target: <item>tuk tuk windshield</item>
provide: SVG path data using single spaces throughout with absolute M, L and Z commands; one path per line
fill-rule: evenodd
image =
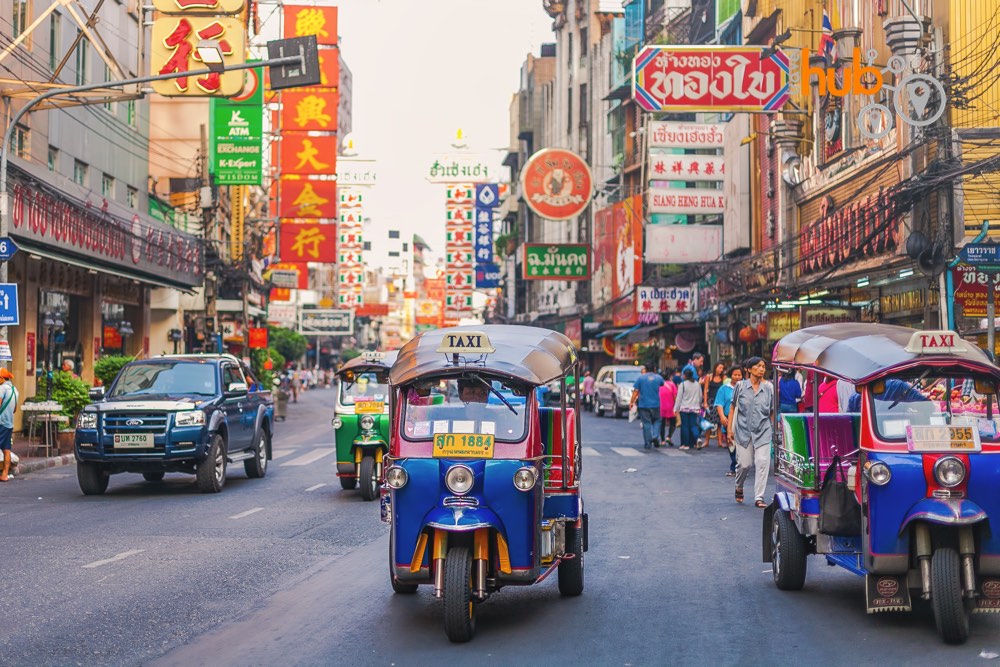
M 356 401 L 387 401 L 389 393 L 388 379 L 386 373 L 365 372 L 354 377 L 353 381 L 343 378 L 340 383 L 341 403 L 345 405 L 354 405 Z
M 1000 417 L 997 413 L 995 380 L 987 377 L 969 374 L 944 376 L 930 368 L 902 376 L 890 377 L 871 383 L 870 389 L 874 411 L 876 432 L 884 440 L 906 440 L 908 426 L 960 426 L 977 428 L 981 441 L 1000 442 Z
M 492 434 L 498 442 L 521 442 L 527 433 L 526 387 L 522 383 L 494 380 L 448 378 L 407 387 L 404 393 L 402 437 L 413 441 L 430 440 L 436 434 L 444 433 L 461 434 Z

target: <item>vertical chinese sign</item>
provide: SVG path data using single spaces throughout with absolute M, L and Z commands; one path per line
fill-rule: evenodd
M 474 251 L 475 185 L 470 183 L 457 183 L 446 186 L 446 246 L 444 310 L 444 326 L 456 326 L 462 318 L 471 315 L 473 300 L 472 294 L 475 274 L 474 259 Z
M 344 247 L 338 243 L 338 190 L 336 182 L 339 65 L 337 46 L 337 8 L 284 5 L 284 38 L 315 36 L 319 47 L 321 78 L 319 86 L 287 90 L 280 93 L 281 109 L 277 117 L 280 140 L 277 151 L 280 181 L 277 199 L 277 214 L 280 220 L 279 243 L 282 262 L 336 263 L 338 259 L 336 252 Z M 334 285 L 316 285 L 315 288 L 332 290 Z M 294 245 L 304 238 L 307 245 Z
M 353 188 L 340 188 L 339 240 L 340 244 L 338 256 L 337 287 L 338 306 L 342 308 L 357 308 L 363 305 L 364 266 L 363 261 L 363 241 L 362 237 L 364 214 L 364 194 Z

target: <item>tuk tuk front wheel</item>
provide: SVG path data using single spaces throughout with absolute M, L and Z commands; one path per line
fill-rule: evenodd
M 963 596 L 960 572 L 960 559 L 956 550 L 949 547 L 940 547 L 933 552 L 931 564 L 931 600 L 936 626 L 944 641 L 950 644 L 962 644 L 966 642 L 969 632 L 969 617 L 971 610 L 971 600 L 967 601 Z
M 566 554 L 572 553 L 574 557 L 560 563 L 557 570 L 558 582 L 558 587 L 561 595 L 568 596 L 577 596 L 583 593 L 584 587 L 584 562 L 583 539 L 583 530 L 567 524 L 566 529 Z
M 470 641 L 475 634 L 475 606 L 472 596 L 472 559 L 470 549 L 456 546 L 448 549 L 445 561 L 445 586 L 444 590 L 445 630 L 450 641 L 458 643 Z
M 362 499 L 366 501 L 372 501 L 379 497 L 378 483 L 375 460 L 373 456 L 363 456 L 359 470 L 359 479 Z
M 787 511 L 776 508 L 773 514 L 771 535 L 772 557 L 772 568 L 774 581 L 779 590 L 801 590 L 804 585 L 807 568 L 807 548 L 805 539 L 799 532 Z

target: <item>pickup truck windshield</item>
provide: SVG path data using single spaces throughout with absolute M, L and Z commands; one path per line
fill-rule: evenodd
M 177 362 L 173 363 L 134 363 L 127 366 L 122 370 L 109 395 L 109 399 L 198 396 L 215 396 L 217 392 L 217 371 L 215 365 L 189 362 Z

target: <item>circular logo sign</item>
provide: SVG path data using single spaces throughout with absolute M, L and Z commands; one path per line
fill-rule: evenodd
M 886 598 L 895 596 L 899 589 L 899 583 L 894 577 L 882 577 L 877 582 L 877 590 L 879 595 Z
M 133 215 L 131 223 L 131 234 L 132 238 L 131 253 L 131 257 L 134 264 L 139 264 L 142 257 L 143 249 L 143 231 L 138 215 Z
M 242 92 L 238 95 L 228 98 L 232 102 L 245 102 L 251 99 L 256 92 L 260 85 L 257 69 L 249 69 L 245 71 L 245 84 Z
M 566 149 L 550 148 L 536 152 L 526 163 L 521 174 L 521 190 L 528 206 L 540 217 L 552 220 L 566 220 L 578 215 L 584 210 L 590 201 L 593 191 L 593 181 L 589 166 L 580 156 Z
M 995 599 L 1000 598 L 1000 580 L 994 579 L 988 579 L 983 581 L 982 586 L 982 590 L 985 597 L 991 599 Z

